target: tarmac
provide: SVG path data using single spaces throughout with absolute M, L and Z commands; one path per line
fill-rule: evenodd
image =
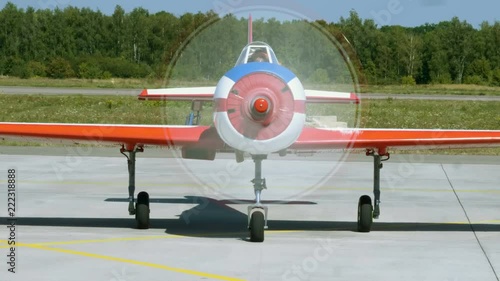
M 126 159 L 114 148 L 3 147 L 0 152 L 0 218 L 5 225 L 0 231 L 0 280 L 94 280 L 117 281 L 148 280 L 333 280 L 386 280 L 495 281 L 500 273 L 500 157 L 466 156 L 393 155 L 382 170 L 381 219 L 375 220 L 371 233 L 355 233 L 358 196 L 372 193 L 373 169 L 371 159 L 363 155 L 323 154 L 310 157 L 288 156 L 284 158 L 273 156 L 263 164 L 268 189 L 263 191 L 263 199 L 269 207 L 269 220 L 264 243 L 253 243 L 248 240 L 246 208 L 254 198 L 252 185 L 253 165 L 251 158 L 237 166 L 231 155 L 219 155 L 214 162 L 182 161 L 173 157 L 174 153 L 161 149 L 146 149 L 145 154 L 138 154 L 136 183 L 138 191 L 147 190 L 151 197 L 151 229 L 145 230 L 135 229 L 135 220 L 127 212 L 127 191 L 128 181 Z M 12 220 L 8 220 L 7 181 L 9 169 L 16 169 L 15 229 L 10 229 Z M 15 273 L 9 272 L 11 247 L 7 244 L 13 232 L 15 243 Z

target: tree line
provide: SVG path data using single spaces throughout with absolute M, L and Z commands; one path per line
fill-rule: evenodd
M 216 81 L 233 65 L 246 41 L 246 19 L 228 15 L 221 17 L 211 11 L 204 13 L 189 13 L 179 16 L 166 12 L 150 13 L 145 9 L 137 8 L 127 14 L 119 5 L 110 16 L 88 8 L 68 7 L 64 9 L 46 10 L 32 8 L 22 9 L 9 2 L 0 10 L 0 74 L 25 78 L 33 77 L 103 79 L 115 77 L 130 78 L 162 78 L 166 76 L 178 79 Z M 478 29 L 457 18 L 435 24 L 425 24 L 417 27 L 379 26 L 371 19 L 361 19 L 355 11 L 351 11 L 349 17 L 330 23 L 324 21 L 308 22 L 304 20 L 280 21 L 273 19 L 254 21 L 254 39 L 265 41 L 273 47 L 281 63 L 295 71 L 301 79 L 316 83 L 348 83 L 353 71 L 357 73 L 361 83 L 380 84 L 452 84 L 476 84 L 500 86 L 500 22 L 483 22 Z M 346 66 L 346 62 L 350 62 L 351 68 Z

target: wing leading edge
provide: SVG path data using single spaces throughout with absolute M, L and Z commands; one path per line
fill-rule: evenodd
M 319 149 L 317 150 L 326 149 L 377 149 L 384 152 L 389 148 L 415 149 L 420 148 L 444 148 L 451 147 L 456 148 L 500 146 L 500 130 L 440 130 L 436 129 L 432 130 L 404 129 L 330 129 L 304 128 L 298 140 L 292 145 L 291 149 Z
M 24 138 L 28 140 L 49 139 L 69 140 L 88 143 L 113 143 L 131 145 L 152 145 L 175 146 L 183 147 L 188 146 L 203 146 L 216 148 L 222 146 L 222 142 L 213 128 L 205 126 L 174 126 L 152 125 L 126 125 L 104 124 L 77 124 L 55 123 L 0 123 L 0 137 L 5 139 L 16 138 Z

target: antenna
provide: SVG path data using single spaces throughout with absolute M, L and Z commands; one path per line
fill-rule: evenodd
M 253 15 L 249 14 L 248 25 L 248 44 L 252 43 L 253 41 L 253 27 L 252 16 Z

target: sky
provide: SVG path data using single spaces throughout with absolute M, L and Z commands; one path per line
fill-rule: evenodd
M 142 7 L 153 13 L 160 11 L 166 11 L 178 15 L 188 12 L 195 13 L 199 11 L 204 12 L 213 10 L 222 15 L 230 12 L 243 16 L 251 12 L 256 18 L 263 17 L 274 17 L 278 19 L 294 19 L 298 18 L 315 19 L 322 19 L 328 22 L 337 22 L 341 17 L 348 18 L 350 10 L 355 10 L 362 19 L 373 19 L 379 26 L 388 25 L 401 25 L 409 27 L 449 20 L 455 16 L 470 23 L 477 28 L 484 21 L 494 22 L 500 20 L 500 0 L 494 0 L 353 0 L 227 0 L 143 0 L 139 1 L 127 0 L 9 0 L 19 7 L 24 8 L 31 6 L 35 8 L 63 8 L 67 6 L 88 7 L 94 9 L 98 9 L 104 13 L 109 14 L 113 12 L 116 5 L 120 5 L 128 12 L 137 7 Z M 3 6 L 8 1 L 0 0 Z

